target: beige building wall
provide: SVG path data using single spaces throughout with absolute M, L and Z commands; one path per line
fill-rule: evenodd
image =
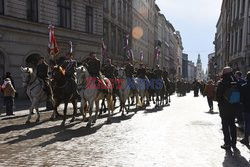
M 151 58 L 154 57 L 155 40 L 154 40 L 155 33 L 154 35 L 155 29 L 155 14 L 154 16 L 155 10 L 155 4 L 154 0 L 135 0 L 131 3 L 133 3 L 132 8 L 132 49 L 134 53 L 135 60 L 139 63 L 140 57 L 140 52 L 143 52 L 144 56 L 143 63 L 148 65 L 152 67 L 153 63 Z
M 74 57 L 79 61 L 85 57 L 91 52 L 94 51 L 100 54 L 101 43 L 101 39 L 103 35 L 103 8 L 102 3 L 98 0 L 94 0 L 90 1 L 86 0 L 77 0 L 71 1 L 71 16 L 70 20 L 71 28 L 64 28 L 59 26 L 59 16 L 57 0 L 52 0 L 48 1 L 42 0 L 38 0 L 38 21 L 28 21 L 27 8 L 27 0 L 14 0 L 10 1 L 5 1 L 4 6 L 4 13 L 0 15 L 0 61 L 1 59 L 0 67 L 1 77 L 6 71 L 10 71 L 16 83 L 19 94 L 20 95 L 25 97 L 24 90 L 21 86 L 20 66 L 25 66 L 27 62 L 31 57 L 44 56 L 48 62 L 50 58 L 47 52 L 48 40 L 48 25 L 52 23 L 55 27 L 55 32 L 60 51 L 60 56 L 64 56 L 68 49 L 68 41 L 73 41 Z M 93 33 L 86 33 L 86 7 L 88 6 L 93 8 Z

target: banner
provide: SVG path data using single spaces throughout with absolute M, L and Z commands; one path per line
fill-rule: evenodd
M 57 56 L 59 54 L 59 50 L 56 39 L 54 31 L 54 26 L 50 25 L 49 26 L 49 38 L 48 47 L 48 51 L 51 56 L 54 55 L 52 56 Z

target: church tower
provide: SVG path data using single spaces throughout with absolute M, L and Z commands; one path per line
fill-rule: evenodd
M 196 73 L 196 79 L 200 81 L 202 81 L 204 76 L 204 72 L 202 68 L 202 64 L 200 56 L 200 54 L 198 54 L 198 57 L 196 65 L 196 70 L 197 68 Z

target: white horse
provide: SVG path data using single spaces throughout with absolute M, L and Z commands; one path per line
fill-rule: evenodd
M 141 102 L 143 107 L 145 106 L 145 97 L 148 102 L 149 100 L 149 94 L 148 90 L 149 88 L 149 84 L 150 80 L 149 82 L 148 78 L 137 78 L 139 77 L 135 78 L 135 82 L 136 82 L 138 86 L 138 90 Z
M 105 98 L 107 99 L 108 107 L 108 115 L 107 122 L 110 122 L 110 111 L 114 111 L 112 92 L 112 86 L 110 81 L 106 78 L 104 78 L 104 82 L 105 90 L 99 89 L 98 90 L 96 83 L 98 83 L 93 80 L 96 78 L 91 77 L 88 71 L 84 66 L 81 66 L 77 68 L 77 83 L 79 91 L 81 98 L 81 113 L 83 114 L 83 118 L 87 117 L 85 112 L 84 114 L 84 109 L 86 102 L 88 102 L 89 108 L 89 120 L 87 126 L 91 128 L 92 123 L 95 123 L 97 119 L 99 110 L 99 101 Z M 95 117 L 93 121 L 92 120 L 92 115 L 94 102 L 96 107 L 95 112 Z
M 127 79 L 126 75 L 125 70 L 124 68 L 119 68 L 118 71 L 118 81 L 120 80 L 119 84 L 120 82 L 121 86 L 120 84 L 118 88 L 119 89 L 120 99 L 121 106 L 120 111 L 122 111 L 122 117 L 124 114 L 124 108 L 127 112 L 128 114 L 129 110 L 129 106 L 128 105 L 128 110 L 125 105 L 127 99 L 129 102 L 129 98 L 135 96 L 136 98 L 136 108 L 141 107 L 142 104 L 141 103 L 139 96 L 139 92 L 137 88 L 136 87 L 133 91 L 130 87 L 132 85 L 129 85 Z M 138 87 L 137 82 L 135 79 L 135 84 L 134 86 Z M 131 79 L 132 81 L 132 78 Z
M 36 110 L 37 116 L 36 122 L 39 122 L 40 120 L 40 116 L 38 106 L 40 104 L 43 102 L 46 102 L 47 98 L 47 94 L 44 90 L 42 81 L 37 78 L 36 73 L 32 68 L 25 67 L 21 67 L 22 74 L 22 78 L 23 86 L 28 88 L 27 89 L 26 92 L 31 102 L 28 119 L 27 118 L 26 124 L 28 124 L 30 123 L 31 115 L 32 114 L 34 109 Z M 54 104 L 54 100 L 52 99 L 53 98 L 49 99 L 52 103 L 53 104 Z

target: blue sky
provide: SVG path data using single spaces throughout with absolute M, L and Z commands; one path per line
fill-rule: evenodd
M 176 30 L 180 31 L 184 48 L 184 53 L 187 53 L 189 56 L 189 60 L 196 62 L 199 52 L 201 55 L 202 62 L 203 64 L 203 68 L 206 69 L 207 65 L 208 54 L 214 52 L 214 47 L 213 43 L 215 35 L 216 29 L 216 25 L 219 17 L 221 6 L 222 0 L 156 0 L 156 2 L 160 8 L 162 13 L 165 15 L 166 19 L 172 23 Z

